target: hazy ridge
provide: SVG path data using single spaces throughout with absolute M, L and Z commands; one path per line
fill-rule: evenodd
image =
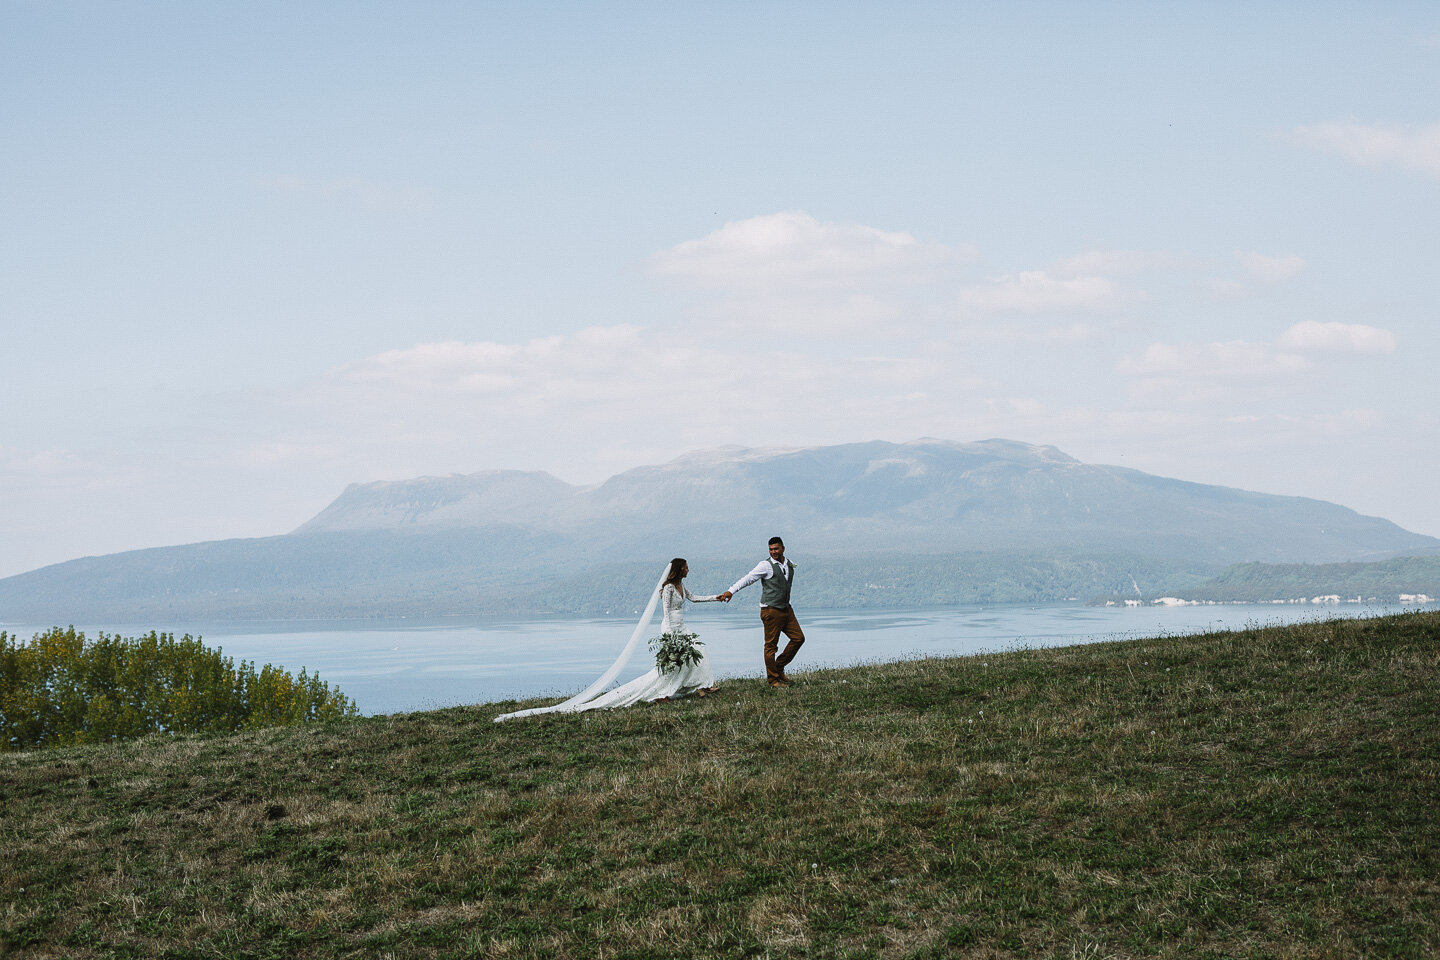
M 1440 555 L 1440 541 L 1331 503 L 1168 479 L 1125 468 L 1084 464 L 1056 449 L 1000 439 L 974 443 L 922 440 L 775 450 L 729 448 L 695 452 L 661 465 L 636 468 L 594 486 L 576 486 L 539 472 L 508 471 L 353 485 L 313 519 L 285 536 L 181 545 L 75 560 L 0 580 L 0 617 L 7 620 L 287 617 L 366 617 L 506 613 L 598 613 L 633 606 L 671 555 L 690 558 L 698 589 L 721 589 L 762 555 L 766 537 L 780 532 L 802 568 L 804 602 L 814 606 L 874 606 L 1134 597 L 1195 590 L 1236 563 L 1356 563 L 1412 555 Z

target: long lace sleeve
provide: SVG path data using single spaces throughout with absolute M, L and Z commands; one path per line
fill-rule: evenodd
M 691 594 L 689 590 L 681 585 L 686 599 L 692 602 L 702 602 L 715 601 L 719 600 L 719 595 L 699 596 Z

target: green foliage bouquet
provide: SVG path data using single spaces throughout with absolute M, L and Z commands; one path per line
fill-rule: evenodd
M 655 652 L 655 664 L 660 673 L 669 673 L 701 660 L 703 653 L 699 648 L 704 644 L 692 633 L 684 633 L 668 632 L 649 640 L 650 649 Z

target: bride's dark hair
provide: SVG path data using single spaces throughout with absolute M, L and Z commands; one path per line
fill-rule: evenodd
M 687 565 L 687 561 L 683 558 L 677 558 L 672 559 L 666 578 L 662 584 L 662 590 L 664 585 L 674 585 L 678 586 L 682 578 L 681 571 L 685 569 Z

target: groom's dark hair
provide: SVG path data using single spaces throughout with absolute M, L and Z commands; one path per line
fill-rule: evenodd
M 767 545 L 781 544 L 783 547 L 783 540 L 778 535 L 769 539 Z

